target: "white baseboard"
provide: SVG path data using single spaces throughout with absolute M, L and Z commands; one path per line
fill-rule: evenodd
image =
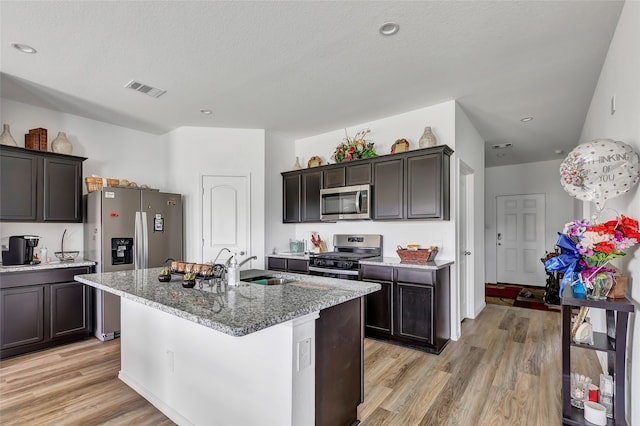
M 194 425 L 190 421 L 172 408 L 164 403 L 151 392 L 128 375 L 122 371 L 120 371 L 118 377 L 127 385 L 153 405 L 175 423 L 179 425 Z
M 478 318 L 476 317 L 483 311 L 486 306 L 486 302 L 484 302 L 475 310 L 474 315 L 472 319 Z

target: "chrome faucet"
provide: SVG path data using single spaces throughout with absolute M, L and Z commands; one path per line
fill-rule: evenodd
M 212 263 L 215 265 L 217 261 L 220 256 L 225 250 L 230 253 L 232 252 L 227 248 L 222 248 L 218 253 L 216 257 L 215 258 Z
M 246 263 L 252 260 L 257 260 L 257 256 L 252 256 L 245 259 L 241 262 L 238 264 L 238 268 L 239 268 Z

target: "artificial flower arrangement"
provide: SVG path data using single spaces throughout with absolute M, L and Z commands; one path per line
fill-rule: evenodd
M 556 271 L 564 273 L 560 289 L 560 297 L 567 284 L 574 285 L 580 283 L 586 288 L 589 296 L 596 299 L 605 299 L 611 287 L 615 270 L 608 266 L 608 262 L 616 258 L 626 255 L 626 251 L 635 245 L 640 241 L 639 225 L 637 220 L 622 215 L 603 224 L 592 224 L 587 220 L 575 220 L 566 224 L 558 240 L 557 245 L 562 251 L 561 255 L 550 259 L 545 262 L 545 268 L 549 271 Z
M 339 163 L 356 159 L 377 157 L 374 147 L 374 143 L 366 139 L 366 135 L 370 133 L 370 129 L 366 129 L 358 131 L 353 138 L 349 137 L 345 128 L 345 135 L 344 142 L 337 146 L 331 158 L 338 163 Z

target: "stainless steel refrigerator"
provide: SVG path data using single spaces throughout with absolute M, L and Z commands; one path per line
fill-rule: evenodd
M 183 251 L 183 222 L 182 199 L 181 194 L 162 193 L 157 191 L 128 188 L 109 187 L 85 195 L 84 246 L 85 258 L 97 262 L 96 272 L 109 272 L 160 267 L 169 258 L 182 259 Z M 110 340 L 120 335 L 120 298 L 112 294 L 96 289 L 94 298 L 95 314 L 95 336 L 102 340 Z

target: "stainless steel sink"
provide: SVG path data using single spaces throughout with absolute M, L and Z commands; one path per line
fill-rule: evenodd
M 265 285 L 281 285 L 292 281 L 293 280 L 283 278 L 267 277 L 257 277 L 249 280 L 249 282 L 256 284 Z

